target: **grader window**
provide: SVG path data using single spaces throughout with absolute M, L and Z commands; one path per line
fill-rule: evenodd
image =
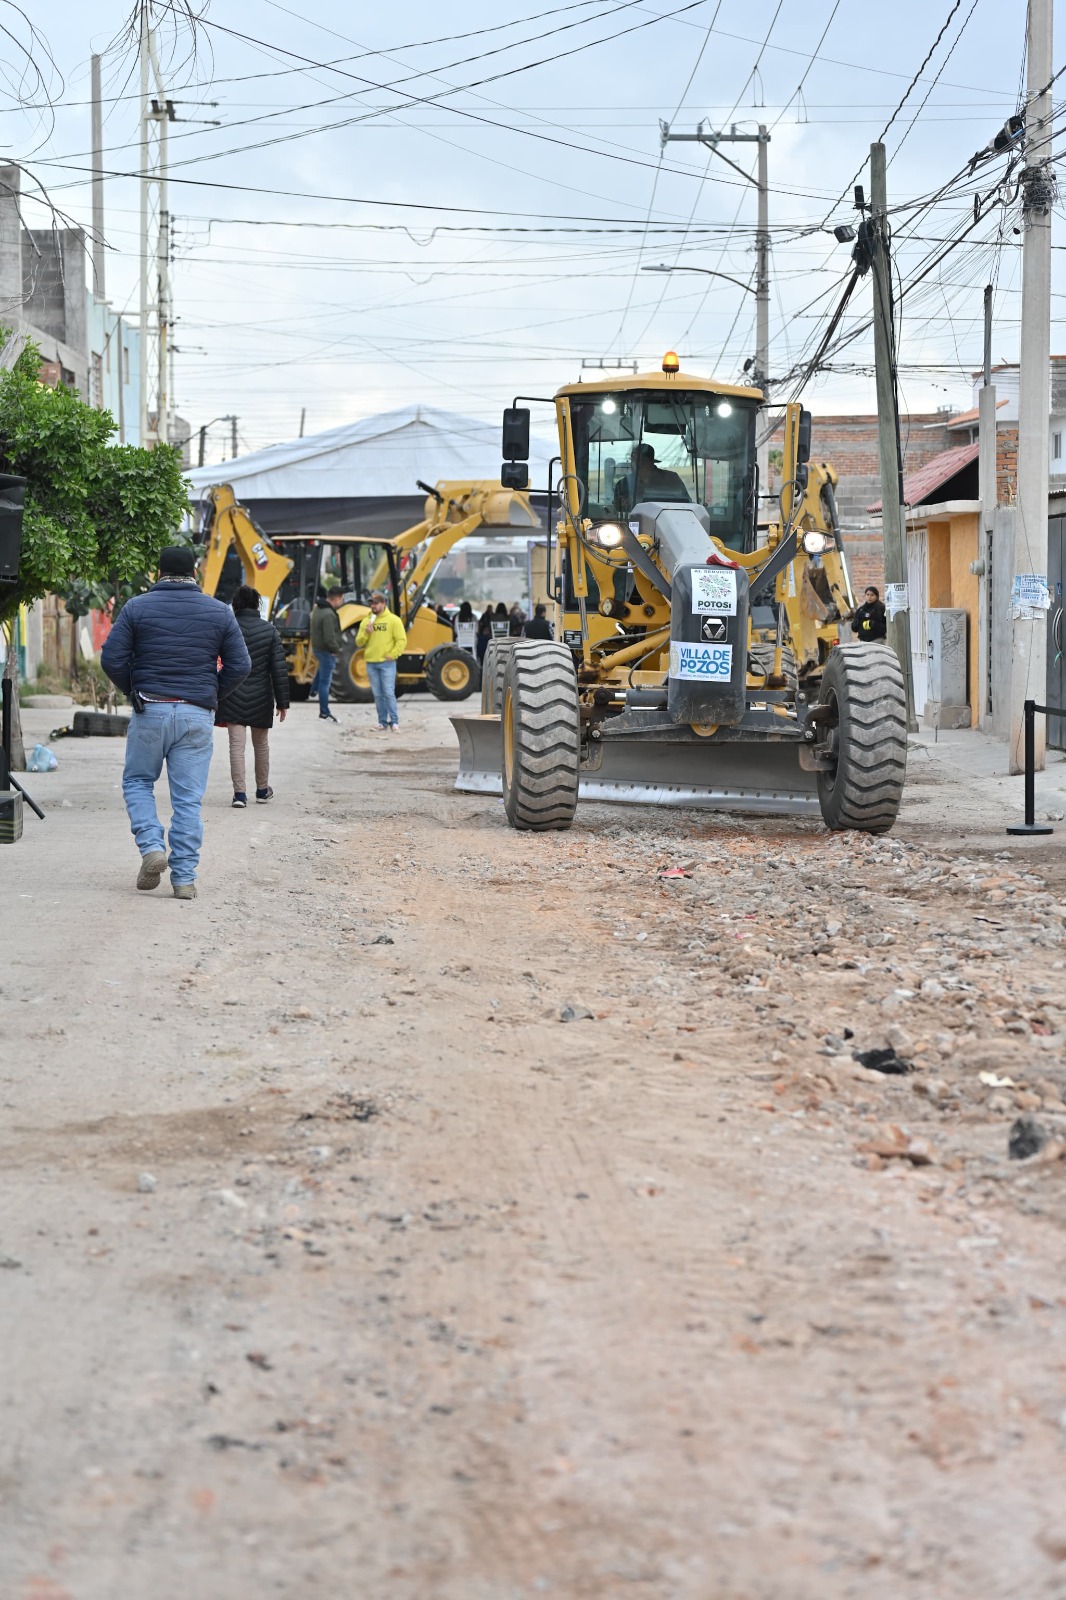
M 600 394 L 572 402 L 571 411 L 577 475 L 586 489 L 583 513 L 595 521 L 624 515 L 639 501 L 700 502 L 709 513 L 711 532 L 726 545 L 739 551 L 752 546 L 755 500 L 755 406 L 729 397 L 706 392 L 656 390 Z

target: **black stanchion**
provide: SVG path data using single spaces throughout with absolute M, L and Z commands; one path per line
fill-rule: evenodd
M 1008 835 L 1048 835 L 1055 831 L 1049 824 L 1036 824 L 1035 819 L 1035 717 L 1037 713 L 1046 714 L 1050 711 L 1057 715 L 1060 708 L 1050 708 L 1038 705 L 1035 701 L 1027 700 L 1023 704 L 1024 728 L 1024 821 L 1022 825 L 1008 826 L 1006 830 Z

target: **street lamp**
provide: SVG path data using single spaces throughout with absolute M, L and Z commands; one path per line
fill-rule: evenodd
M 663 264 L 643 266 L 641 270 L 660 273 L 691 272 L 723 279 L 733 284 L 746 292 L 757 296 L 759 292 L 758 288 L 728 275 L 711 269 L 685 265 L 671 266 Z
M 217 422 L 229 422 L 234 425 L 238 419 L 231 415 L 223 415 L 215 418 L 199 428 L 198 460 L 197 467 L 202 467 L 204 463 L 207 430 Z M 234 445 L 236 437 L 234 428 Z M 234 456 L 237 451 L 234 447 Z

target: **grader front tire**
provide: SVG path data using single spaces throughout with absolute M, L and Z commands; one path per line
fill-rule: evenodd
M 523 644 L 521 640 L 510 638 L 490 640 L 483 660 L 481 672 L 481 711 L 483 715 L 501 715 L 504 675 L 507 662 L 516 645 Z
M 895 652 L 885 644 L 838 645 L 831 653 L 822 677 L 818 703 L 826 713 L 819 727 L 820 734 L 828 734 L 833 747 L 832 769 L 818 773 L 819 804 L 827 827 L 834 830 L 857 830 L 877 834 L 887 832 L 897 820 L 906 773 L 907 735 L 905 690 L 901 667 Z
M 571 652 L 564 645 L 549 641 L 528 641 L 507 653 L 501 713 L 503 753 L 503 794 L 508 822 L 516 829 L 531 831 L 565 830 L 571 826 L 577 805 L 580 757 L 580 739 L 576 677 Z

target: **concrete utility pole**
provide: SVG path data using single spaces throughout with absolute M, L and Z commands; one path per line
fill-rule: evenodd
M 149 176 L 148 99 L 148 6 L 142 6 L 140 16 L 139 61 L 141 116 L 140 154 L 141 158 L 140 207 L 139 349 L 139 446 L 146 447 L 149 442 L 148 420 L 149 410 L 148 348 Z
M 1028 11 L 1025 164 L 1022 175 L 1023 239 L 1018 464 L 1012 592 L 1009 600 L 1012 635 L 1010 702 L 1009 773 L 1024 771 L 1023 703 L 1026 698 L 1042 701 L 1046 690 L 1046 610 L 1040 606 L 1039 581 L 1047 576 L 1050 370 L 1051 212 L 1056 193 L 1050 148 L 1052 105 L 1047 86 L 1052 74 L 1052 0 L 1029 0 Z M 1036 768 L 1042 770 L 1045 764 L 1045 719 L 1037 720 L 1035 746 Z
M 236 415 L 232 415 L 229 419 L 231 426 L 231 459 L 236 459 L 238 454 L 238 419 Z
M 141 347 L 140 358 L 141 444 L 149 447 L 169 440 L 171 429 L 169 382 L 169 351 L 173 322 L 170 286 L 170 221 L 167 197 L 167 151 L 169 122 L 176 120 L 174 105 L 165 93 L 153 30 L 148 26 L 146 6 L 141 8 L 140 44 L 141 129 L 140 288 Z M 149 99 L 149 67 L 156 87 L 156 96 Z M 155 283 L 151 283 L 153 257 Z
M 105 299 L 104 198 L 102 139 L 101 57 L 94 53 L 91 58 L 91 132 L 92 154 L 92 251 L 93 293 L 99 299 Z
M 728 132 L 706 130 L 701 121 L 695 134 L 672 134 L 668 123 L 660 122 L 662 149 L 670 142 L 696 142 L 711 150 L 758 190 L 758 205 L 756 239 L 756 346 L 751 376 L 754 385 L 766 392 L 769 376 L 769 291 L 768 146 L 771 136 L 765 125 L 759 125 L 757 133 L 739 133 L 735 123 Z M 756 178 L 722 153 L 717 147 L 723 143 L 741 143 L 754 142 L 758 144 L 758 161 Z M 769 431 L 765 426 L 758 450 L 760 481 L 764 491 L 768 483 Z
M 903 513 L 903 480 L 896 387 L 896 356 L 892 304 L 892 270 L 887 208 L 886 155 L 884 144 L 876 143 L 871 146 L 870 266 L 873 283 L 873 309 L 876 385 L 882 501 L 882 521 L 888 641 L 899 658 L 904 676 L 908 727 L 916 730 L 909 618 L 908 572 Z
M 984 291 L 984 340 L 983 383 L 979 395 L 979 459 L 980 539 L 977 563 L 981 578 L 979 614 L 979 681 L 971 687 L 973 721 L 983 728 L 988 725 L 989 703 L 988 664 L 990 653 L 992 574 L 992 542 L 998 498 L 997 467 L 997 409 L 996 390 L 991 378 L 992 360 L 991 356 L 993 287 L 989 284 Z

